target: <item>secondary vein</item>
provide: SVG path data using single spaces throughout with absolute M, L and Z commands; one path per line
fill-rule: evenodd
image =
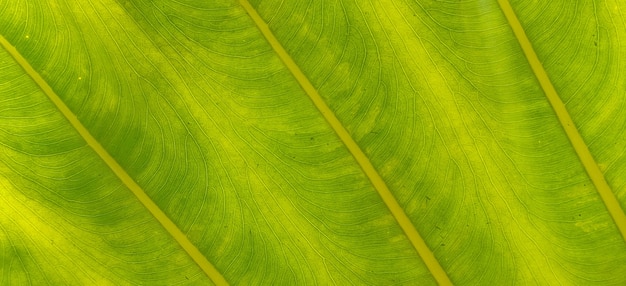
M 333 129 L 340 139 L 348 149 L 381 197 L 384 202 L 434 277 L 437 282 L 441 285 L 452 285 L 452 284 L 447 274 L 414 226 L 371 162 L 348 132 L 311 83 L 288 53 L 273 34 L 265 22 L 250 3 L 246 0 L 240 0 L 241 4 L 269 43 L 275 52 L 295 78 L 325 119 Z
M 101 145 L 80 122 L 77 117 L 39 74 L 17 50 L 0 34 L 0 44 L 15 60 L 35 82 L 63 115 L 86 142 L 116 175 L 131 191 L 145 207 L 181 246 L 215 284 L 220 285 L 228 285 L 228 283 L 222 275 L 206 258 L 169 217 L 158 207 L 138 184 L 134 180 Z
M 546 96 L 557 116 L 579 158 L 618 228 L 624 240 L 626 241 L 626 216 L 617 198 L 608 184 L 603 174 L 584 141 L 569 114 L 563 102 L 560 98 L 533 48 L 531 43 L 508 0 L 497 0 L 514 33 L 530 65 Z

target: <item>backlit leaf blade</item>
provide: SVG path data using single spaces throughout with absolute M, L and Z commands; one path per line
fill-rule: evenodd
M 0 32 L 33 66 L 106 149 L 232 284 L 426 284 L 433 278 L 353 158 L 276 55 L 241 6 L 235 1 L 184 2 L 158 1 L 47 2 L 41 3 L 1 3 Z M 526 61 L 497 3 L 484 1 L 455 3 L 395 1 L 391 3 L 334 1 L 291 4 L 276 1 L 250 1 L 376 167 L 453 282 L 460 284 L 558 283 L 571 284 L 620 284 L 626 263 L 626 245 L 587 176 Z M 184 253 L 127 191 L 88 148 L 7 55 L 2 58 L 19 82 L 3 86 L 2 104 L 2 190 L 6 192 L 3 246 L 22 244 L 28 249 L 44 249 L 42 240 L 27 241 L 29 228 L 16 222 L 36 214 L 15 215 L 25 198 L 50 196 L 66 189 L 79 198 L 60 197 L 53 205 L 37 199 L 37 210 L 62 215 L 39 216 L 66 232 L 79 226 L 108 224 L 125 235 L 116 242 L 127 247 L 147 233 L 156 233 L 142 248 L 129 250 L 164 258 L 137 257 L 135 268 L 117 268 L 92 257 L 91 248 L 123 262 L 126 253 L 79 236 L 64 239 L 85 244 L 63 265 L 92 269 L 64 274 L 28 254 L 2 260 L 4 278 L 15 279 L 8 269 L 20 267 L 36 281 L 133 283 L 207 281 Z M 619 151 L 621 127 L 596 134 L 580 132 L 600 147 L 589 149 L 601 155 Z M 616 75 L 597 78 L 587 72 L 592 83 L 619 82 L 618 69 L 607 60 L 619 53 L 608 49 L 596 53 Z M 609 181 L 619 195 L 622 158 L 606 156 L 600 164 L 610 164 Z M 598 23 L 612 23 L 611 44 L 623 34 L 622 15 L 612 12 Z M 585 123 L 597 114 L 573 110 L 574 121 L 594 131 L 604 123 Z M 543 25 L 537 25 L 528 37 L 537 42 L 539 56 L 551 56 L 541 50 Z M 106 229 L 89 229 L 93 236 L 111 240 Z M 97 213 L 114 213 L 118 216 L 96 224 Z M 66 213 L 76 206 L 86 213 L 76 220 Z M 621 101 L 612 90 L 603 90 L 600 96 Z M 146 277 L 152 267 L 163 267 L 159 275 Z M 100 204 L 100 192 L 116 196 Z M 589 63 L 570 56 L 571 61 L 588 68 Z M 624 117 L 617 108 L 607 120 Z M 574 44 L 567 52 L 575 55 L 581 49 Z M 76 190 L 94 190 L 93 198 Z M 127 229 L 144 221 L 145 229 Z M 52 113 L 57 119 L 35 120 Z M 521 22 L 534 16 L 521 12 Z M 127 214 L 116 209 L 130 204 Z M 3 118 L 21 118 L 18 124 Z M 608 11 L 618 4 L 603 5 Z
M 2 81 L 0 87 L 1 99 L 0 189 L 0 285 L 52 284 L 64 285 L 79 284 L 122 284 L 132 282 L 168 284 L 182 281 L 210 283 L 206 276 L 135 198 L 107 168 L 63 117 L 33 81 L 3 48 L 0 53 Z
M 264 18 L 271 19 L 270 26 L 305 71 L 371 157 L 400 199 L 454 281 L 461 284 L 502 284 L 506 281 L 569 281 L 576 284 L 621 278 L 607 273 L 621 273 L 624 262 L 624 242 L 573 152 L 496 2 L 457 3 L 423 2 L 409 4 L 345 3 L 341 9 L 328 9 L 328 4 L 320 3 L 278 9 L 268 1 L 259 1 L 259 11 Z M 358 59 L 346 63 L 340 59 L 344 55 L 361 55 Z M 358 34 L 364 39 L 353 41 L 344 34 Z M 604 96 L 623 101 L 616 93 L 607 92 Z M 351 22 L 368 23 L 366 30 Z M 345 81 L 355 82 L 355 86 L 344 85 Z M 624 132 L 618 128 L 613 138 Z M 334 23 L 333 30 L 323 24 Z M 318 18 L 309 15 L 327 15 Z M 602 142 L 616 141 L 606 138 Z
M 342 284 L 347 282 L 430 280 L 430 276 L 389 213 L 342 145 L 272 52 L 242 9 L 236 3 L 215 7 L 188 7 L 176 3 L 160 6 L 118 5 L 114 3 L 62 3 L 55 7 L 34 7 L 42 19 L 53 19 L 57 25 L 71 28 L 27 31 L 27 16 L 34 12 L 25 10 L 7 10 L 7 30 L 18 35 L 5 35 L 27 58 L 98 140 L 227 277 L 233 283 L 284 284 L 331 281 Z M 62 39 L 70 49 L 57 48 L 55 41 L 45 41 L 40 38 Z M 200 21 L 208 27 L 189 24 L 207 18 L 215 21 Z M 184 35 L 178 31 L 180 22 L 188 29 Z M 171 20 L 169 29 L 157 24 Z M 83 35 L 98 35 L 91 39 L 84 39 Z M 71 65 L 62 64 L 72 60 L 78 63 Z M 53 25 L 51 20 L 40 25 Z
M 597 3 L 585 0 L 584 5 L 560 6 L 555 3 L 540 3 L 534 6 L 529 6 L 514 0 L 520 19 L 540 56 L 547 71 L 552 75 L 554 84 L 570 111 L 575 122 L 611 186 L 622 205 L 622 209 L 626 208 L 626 181 L 624 181 L 626 140 L 623 140 L 626 126 L 626 113 L 624 112 L 626 83 L 623 71 L 626 65 L 623 54 L 624 44 L 622 39 L 626 32 L 624 21 L 624 7 L 617 1 L 609 1 Z M 557 14 L 557 12 L 568 16 L 560 17 L 545 17 L 541 20 L 541 14 Z

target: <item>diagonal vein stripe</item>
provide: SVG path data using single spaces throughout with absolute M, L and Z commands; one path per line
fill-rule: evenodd
M 514 33 L 528 61 L 546 96 L 556 114 L 561 125 L 565 131 L 580 160 L 602 199 L 606 207 L 617 226 L 623 237 L 626 242 L 626 216 L 617 199 L 607 182 L 602 172 L 593 157 L 570 116 L 563 102 L 560 98 L 533 48 L 531 43 L 508 0 L 497 0 Z
M 448 276 L 413 224 L 388 188 L 384 181 L 362 150 L 322 98 L 312 84 L 276 38 L 262 18 L 247 0 L 240 0 L 240 3 L 252 19 L 273 49 L 298 82 L 302 88 L 310 98 L 319 111 L 348 149 L 381 197 L 384 202 L 434 277 L 437 282 L 441 285 L 452 285 Z
M 228 283 L 222 275 L 206 258 L 167 215 L 157 206 L 145 192 L 100 144 L 81 123 L 76 116 L 59 97 L 48 84 L 17 50 L 0 34 L 0 44 L 15 60 L 35 82 L 69 122 L 86 142 L 118 177 L 132 192 L 145 207 L 181 246 L 215 284 L 220 285 L 228 285 Z

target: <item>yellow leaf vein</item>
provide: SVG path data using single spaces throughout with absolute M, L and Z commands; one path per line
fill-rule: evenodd
M 620 204 L 591 153 L 569 114 L 563 102 L 560 98 L 538 57 L 533 48 L 531 43 L 508 0 L 497 0 L 522 49 L 528 61 L 546 96 L 557 116 L 560 123 L 563 128 L 588 175 L 595 186 L 606 207 L 617 226 L 624 240 L 626 241 L 626 216 Z
M 10 42 L 0 35 L 0 46 L 7 50 L 16 61 L 41 89 L 87 143 L 117 176 L 132 192 L 145 207 L 181 246 L 215 284 L 220 285 L 228 285 L 228 283 L 222 275 L 206 258 L 178 227 L 154 202 L 134 180 L 101 145 L 80 122 L 77 117 L 54 91 L 42 77 L 10 43 Z
M 452 285 L 452 284 L 447 274 L 414 226 L 371 162 L 323 99 L 312 84 L 273 34 L 265 22 L 250 3 L 246 0 L 240 0 L 241 4 L 279 57 L 298 82 L 302 88 L 344 144 L 349 150 L 354 158 L 379 194 L 386 205 L 434 277 L 437 282 L 441 285 Z

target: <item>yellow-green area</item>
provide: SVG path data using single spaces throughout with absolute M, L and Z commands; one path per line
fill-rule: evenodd
M 229 1 L 186 4 L 175 2 L 134 3 L 53 1 L 37 7 L 2 6 L 2 34 L 28 61 L 99 143 L 230 283 L 266 285 L 322 284 L 433 282 L 431 275 L 354 159 L 267 43 L 238 3 Z M 25 180 L 39 181 L 42 177 L 58 177 L 43 168 L 38 174 L 15 172 Z M 83 171 L 93 175 L 115 176 L 111 170 L 96 165 Z M 85 183 L 94 179 L 77 177 L 77 187 L 85 192 L 94 187 Z M 28 20 L 32 18 L 49 19 L 64 29 L 50 29 L 51 22 Z M 108 193 L 128 192 L 103 185 L 99 189 Z M 155 252 L 159 262 L 168 262 L 168 253 Z M 142 277 L 110 279 L 132 283 Z M 32 30 L 24 23 L 39 24 L 40 28 Z M 71 203 L 60 201 L 56 208 L 62 209 Z M 39 192 L 51 193 L 46 187 L 38 187 Z M 188 278 L 181 274 L 179 283 L 185 283 Z M 55 273 L 49 268 L 42 277 Z M 21 162 L 7 162 L 12 166 Z
M 13 56 L 0 47 L 0 284 L 201 285 L 214 283 L 193 258 L 203 257 L 232 285 L 430 285 L 452 283 L 459 285 L 625 285 L 626 244 L 614 220 L 588 171 L 557 114 L 498 1 L 344 1 L 216 0 L 90 1 L 51 0 L 47 1 L 0 1 L 0 32 Z M 581 138 L 623 210 L 626 201 L 626 117 L 624 39 L 626 35 L 624 4 L 616 0 L 579 2 L 510 0 L 522 27 Z M 187 239 L 192 255 L 173 236 Z
M 598 192 L 626 242 L 626 216 L 617 198 L 608 184 L 604 176 L 597 163 L 594 159 L 571 117 L 543 67 L 513 9 L 508 0 L 497 0 L 512 29 L 536 77 L 559 120 L 586 171 Z
M 265 22 L 247 0 L 240 0 L 241 4 L 252 19 L 278 56 L 289 70 L 312 101 L 328 123 L 348 149 L 385 203 L 404 232 L 432 274 L 439 285 L 452 285 L 447 275 L 410 220 L 391 192 L 389 190 L 386 184 L 368 158 L 334 114 L 332 110 L 328 107 L 317 91 L 272 33 Z
M 211 283 L 203 272 L 187 254 L 111 171 L 43 92 L 51 88 L 34 83 L 46 84 L 4 38 L 0 38 L 0 55 L 2 82 L 0 89 L 2 95 L 0 164 L 0 284 L 12 285 L 71 284 L 117 285 L 129 283 L 176 283 L 182 281 L 193 283 Z M 89 172 L 94 168 L 99 172 Z
M 432 1 L 383 3 L 338 1 L 333 9 L 328 8 L 332 0 L 283 7 L 272 1 L 250 1 L 289 54 L 377 169 L 454 284 L 477 284 L 536 283 L 584 283 L 589 280 L 620 284 L 603 273 L 617 273 L 594 255 L 585 255 L 580 245 L 600 251 L 602 245 L 611 245 L 615 252 L 605 252 L 614 266 L 624 259 L 624 243 L 619 231 L 594 187 L 545 95 L 497 2 L 481 1 L 466 3 Z M 528 21 L 541 28 L 542 15 L 537 13 Z M 617 141 L 596 137 L 594 141 L 610 146 Z M 519 3 L 532 13 L 533 4 Z M 606 50 L 606 57 L 614 56 L 614 51 Z M 600 77 L 595 73 L 587 73 L 587 77 Z M 616 165 L 618 174 L 624 168 Z
M 194 245 L 188 239 L 174 223 L 169 218 L 150 198 L 144 191 L 128 174 L 88 131 L 60 98 L 59 98 L 48 84 L 4 37 L 0 36 L 0 44 L 15 60 L 41 89 L 44 93 L 78 133 L 85 141 L 123 183 L 167 231 L 181 246 L 198 265 L 211 279 L 217 285 L 228 285 L 225 279 Z

